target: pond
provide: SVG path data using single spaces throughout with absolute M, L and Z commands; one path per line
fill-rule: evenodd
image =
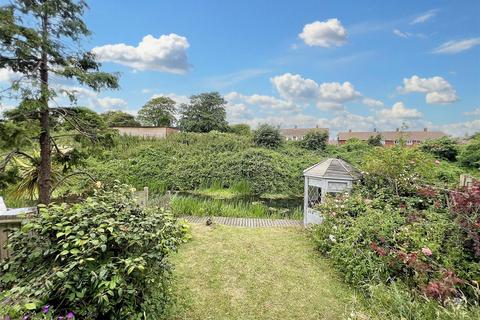
M 208 211 L 203 214 L 196 212 L 187 212 L 197 215 L 209 215 L 213 210 L 221 211 L 223 215 L 232 216 L 259 217 L 268 218 L 266 217 L 278 218 L 302 219 L 303 213 L 302 209 L 303 205 L 303 198 L 293 198 L 271 199 L 263 198 L 256 196 L 241 196 L 224 199 L 220 199 L 189 192 L 175 192 L 174 197 L 186 200 L 192 200 L 203 205 L 201 209 L 195 208 L 198 212 L 199 210 Z M 187 211 L 184 204 L 182 207 L 183 211 Z M 209 208 L 204 208 L 207 203 Z

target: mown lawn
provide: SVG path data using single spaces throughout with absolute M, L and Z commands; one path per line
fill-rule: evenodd
M 314 249 L 306 234 L 299 228 L 240 228 L 221 226 L 208 227 L 201 225 L 192 225 L 193 240 L 181 247 L 179 253 L 172 258 L 175 266 L 175 290 L 177 300 L 173 319 L 343 319 L 350 313 L 354 294 L 342 284 Z

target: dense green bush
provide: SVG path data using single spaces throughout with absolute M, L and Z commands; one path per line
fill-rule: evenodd
M 364 181 L 367 186 L 372 189 L 384 188 L 397 196 L 408 195 L 416 191 L 415 187 L 420 183 L 431 183 L 434 179 L 434 175 L 435 159 L 421 152 L 417 149 L 413 148 L 394 147 L 392 148 L 375 148 L 363 157 L 361 167 L 364 172 Z
M 224 187 L 229 187 L 240 181 L 245 181 L 249 184 L 251 192 L 255 194 L 272 193 L 277 193 L 297 195 L 303 193 L 303 186 L 302 173 L 304 169 L 320 161 L 323 157 L 320 153 L 303 149 L 291 144 L 277 149 L 255 148 L 250 137 L 241 135 L 211 132 L 206 134 L 188 133 L 182 133 L 170 136 L 163 140 L 135 139 L 128 137 L 118 141 L 117 145 L 112 149 L 91 157 L 87 162 L 85 169 L 92 173 L 99 181 L 112 181 L 116 179 L 139 188 L 146 186 L 154 193 L 166 190 L 192 190 L 210 185 L 215 182 L 222 182 Z
M 13 255 L 0 265 L 0 300 L 3 301 L 0 307 L 0 314 L 17 319 L 24 316 L 41 318 L 46 309 L 49 316 L 57 318 L 71 312 L 81 319 L 141 319 L 146 311 L 150 296 L 156 296 L 157 309 L 162 309 L 167 302 L 169 265 L 167 258 L 182 240 L 183 232 L 171 214 L 159 209 L 141 209 L 134 200 L 132 191 L 126 186 L 115 186 L 95 191 L 95 195 L 78 204 L 52 205 L 48 208 L 42 207 L 38 216 L 31 217 L 11 238 L 8 245 Z M 163 296 L 163 300 L 157 298 Z
M 420 147 L 422 151 L 429 153 L 440 159 L 444 159 L 450 161 L 455 161 L 458 153 L 458 145 L 457 141 L 449 137 L 441 137 L 443 138 L 428 140 L 422 143 Z
M 251 129 L 249 125 L 247 124 L 235 124 L 229 126 L 229 132 L 240 135 L 247 135 L 247 136 L 251 134 Z
M 322 131 L 317 131 L 313 130 L 311 131 L 310 131 L 306 134 L 301 142 L 301 145 L 305 148 L 311 150 L 324 150 L 326 147 L 328 143 L 328 132 Z
M 458 157 L 460 164 L 466 167 L 474 168 L 476 169 L 480 168 L 480 134 L 475 135 L 463 148 Z
M 279 129 L 271 125 L 267 124 L 262 124 L 254 131 L 254 135 L 253 139 L 255 144 L 260 147 L 272 148 L 276 148 L 282 145 L 284 139 L 281 134 Z

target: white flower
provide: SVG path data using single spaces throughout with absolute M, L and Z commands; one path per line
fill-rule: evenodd
M 334 235 L 330 234 L 329 237 L 329 239 L 330 241 L 335 243 L 336 241 L 336 239 Z

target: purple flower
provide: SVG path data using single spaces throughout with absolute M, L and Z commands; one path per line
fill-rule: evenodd
M 4 318 L 4 320 L 11 320 L 10 316 L 8 315 L 7 314 Z
M 67 319 L 74 319 L 75 315 L 74 316 L 74 312 L 71 311 L 67 313 L 66 318 Z
M 21 319 L 24 320 L 28 320 L 31 318 L 27 315 L 26 315 Z
M 50 306 L 51 305 L 46 305 L 42 307 L 42 312 L 46 314 L 47 313 L 49 312 Z
M 58 319 L 59 320 L 64 320 L 64 317 L 63 316 L 59 316 Z

